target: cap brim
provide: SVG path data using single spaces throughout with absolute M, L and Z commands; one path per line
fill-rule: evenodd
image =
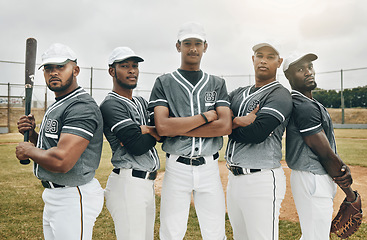
M 70 61 L 74 61 L 77 59 L 72 60 L 67 58 L 51 58 L 44 60 L 41 65 L 38 69 L 40 69 L 42 66 L 47 65 L 64 65 L 68 63 Z
M 204 42 L 205 40 L 206 39 L 202 36 L 198 34 L 187 34 L 182 36 L 178 39 L 180 42 L 181 42 L 187 39 L 193 38 L 198 39 L 199 39 Z
M 317 59 L 318 57 L 317 55 L 312 53 L 307 53 L 309 54 L 305 54 L 298 56 L 300 57 L 295 58 L 292 60 L 291 61 L 291 62 L 286 65 L 284 65 L 283 72 L 287 71 L 291 66 L 303 60 L 308 60 L 312 62 L 313 61 Z
M 132 58 L 130 59 L 134 59 L 138 62 L 143 62 L 144 60 L 144 59 L 136 55 L 131 55 L 129 56 L 125 56 L 124 58 L 116 59 L 112 62 L 109 63 L 109 65 L 112 65 L 114 63 L 118 63 L 126 60 Z
M 262 43 L 258 44 L 254 46 L 253 46 L 252 50 L 255 52 L 261 48 L 265 47 L 269 47 L 272 48 L 279 56 L 279 51 L 273 46 L 267 43 Z

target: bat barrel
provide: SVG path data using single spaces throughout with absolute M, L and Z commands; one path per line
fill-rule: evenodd
M 36 61 L 37 43 L 36 39 L 32 38 L 28 38 L 26 41 L 26 49 L 25 70 L 25 115 L 28 115 L 27 116 L 31 113 L 31 109 L 32 95 L 33 87 L 35 72 Z M 24 140 L 25 142 L 29 141 L 29 133 L 28 131 L 24 133 Z M 30 160 L 28 159 L 26 160 L 21 160 L 20 163 L 24 165 L 29 164 Z

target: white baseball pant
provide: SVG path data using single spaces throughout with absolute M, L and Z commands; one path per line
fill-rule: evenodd
M 43 193 L 42 196 L 44 202 L 43 225 L 44 236 L 46 240 L 63 240 L 67 239 L 74 240 L 92 240 L 93 228 L 96 219 L 102 210 L 104 199 L 103 190 L 98 180 L 94 178 L 89 183 L 76 187 L 52 188 L 46 188 Z
M 118 240 L 120 239 L 139 240 L 145 239 L 146 240 L 152 240 L 154 237 L 155 205 L 154 181 L 152 180 L 138 178 L 132 176 L 132 169 L 121 169 L 119 174 L 112 172 L 109 176 L 105 191 L 106 205 L 114 221 L 116 235 Z
M 292 170 L 290 179 L 292 192 L 299 218 L 302 232 L 301 240 L 322 240 L 329 239 L 333 209 L 333 200 L 336 194 L 337 186 L 328 174 L 321 175 L 317 175 L 309 172 L 303 171 Z
M 204 165 L 196 166 L 186 165 L 176 161 L 179 156 L 171 155 L 166 159 L 166 168 L 162 186 L 160 216 L 160 240 L 180 240 L 184 238 L 187 228 L 187 224 L 192 192 L 195 206 L 201 231 L 202 238 L 205 240 L 221 240 L 226 239 L 225 232 L 225 201 L 223 189 L 220 179 L 218 164 L 218 160 L 213 160 L 213 156 L 204 157 L 206 161 Z
M 229 179 L 227 187 L 227 208 L 229 217 L 233 230 L 233 237 L 237 240 L 277 240 L 279 237 L 279 217 L 281 204 L 284 198 L 286 189 L 286 179 L 282 167 L 274 169 L 270 169 L 244 175 L 235 176 L 229 171 Z

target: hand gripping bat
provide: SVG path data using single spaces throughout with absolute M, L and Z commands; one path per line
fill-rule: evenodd
M 26 47 L 25 68 L 25 115 L 28 116 L 31 112 L 32 95 L 35 72 L 36 59 L 37 43 L 36 39 L 32 38 L 28 38 L 26 41 Z M 29 131 L 24 132 L 24 140 L 25 142 L 29 141 Z M 25 160 L 21 160 L 20 163 L 25 165 L 30 163 L 29 159 Z

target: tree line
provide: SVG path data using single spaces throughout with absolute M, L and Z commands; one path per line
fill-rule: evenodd
M 345 89 L 343 92 L 344 100 L 344 104 L 345 108 L 352 108 L 361 107 L 366 108 L 367 106 L 367 86 L 363 86 L 365 87 L 358 87 L 351 89 Z M 332 90 L 325 90 L 317 88 L 312 93 L 314 98 L 328 108 L 340 108 L 341 106 L 341 93 L 340 91 Z

